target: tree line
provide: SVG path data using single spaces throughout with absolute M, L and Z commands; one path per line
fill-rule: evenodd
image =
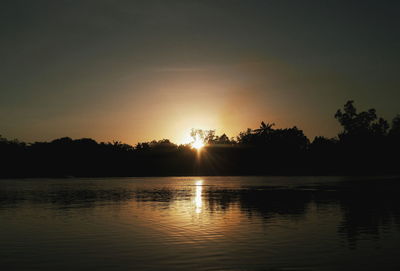
M 390 122 L 378 116 L 375 109 L 358 112 L 353 101 L 348 101 L 334 116 L 342 127 L 342 131 L 334 138 L 318 136 L 311 141 L 304 135 L 303 131 L 295 126 L 291 128 L 274 128 L 275 124 L 262 122 L 259 128 L 243 131 L 235 138 L 231 138 L 224 134 L 216 136 L 215 131 L 192 130 L 192 137 L 201 137 L 206 145 L 200 152 L 187 145 L 177 145 L 167 139 L 139 143 L 133 146 L 117 141 L 99 143 L 90 138 L 74 139 L 66 137 L 47 142 L 26 143 L 16 140 L 10 140 L 0 137 L 0 177 L 61 177 L 76 176 L 85 177 L 130 176 L 237 175 L 320 175 L 359 174 L 363 175 L 380 174 L 400 174 L 399 160 L 400 146 L 400 114 Z

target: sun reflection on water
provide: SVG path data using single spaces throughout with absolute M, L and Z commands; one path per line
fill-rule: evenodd
M 196 187 L 195 196 L 194 203 L 195 201 L 195 212 L 198 214 L 202 212 L 202 190 L 203 180 L 197 180 L 195 183 Z

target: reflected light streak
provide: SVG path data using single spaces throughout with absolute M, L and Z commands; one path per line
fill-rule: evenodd
M 202 211 L 202 188 L 203 180 L 199 180 L 194 184 L 196 185 L 195 198 L 194 200 L 195 204 L 195 210 L 197 214 L 201 213 Z

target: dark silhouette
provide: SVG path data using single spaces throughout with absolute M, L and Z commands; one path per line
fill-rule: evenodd
M 0 177 L 57 177 L 80 176 L 85 177 L 108 176 L 160 176 L 183 175 L 308 175 L 359 174 L 363 175 L 378 174 L 394 174 L 400 172 L 395 158 L 400 151 L 400 115 L 395 116 L 390 126 L 386 120 L 377 116 L 375 109 L 359 112 L 355 108 L 353 101 L 349 101 L 335 113 L 335 117 L 343 127 L 337 138 L 316 137 L 312 142 L 296 127 L 281 129 L 274 129 L 275 124 L 262 122 L 258 129 L 248 129 L 234 138 L 230 138 L 225 134 L 218 136 L 214 131 L 192 130 L 192 136 L 201 138 L 206 145 L 200 153 L 188 145 L 177 145 L 166 139 L 157 141 L 138 143 L 135 147 L 117 141 L 106 143 L 87 138 L 74 140 L 66 137 L 47 142 L 24 143 L 17 140 L 10 140 L 0 137 L 0 162 L 1 166 Z

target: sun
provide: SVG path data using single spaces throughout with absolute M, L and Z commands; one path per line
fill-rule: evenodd
M 191 143 L 192 148 L 194 148 L 198 150 L 199 150 L 205 146 L 205 144 L 203 140 L 200 136 L 197 135 L 195 141 Z

